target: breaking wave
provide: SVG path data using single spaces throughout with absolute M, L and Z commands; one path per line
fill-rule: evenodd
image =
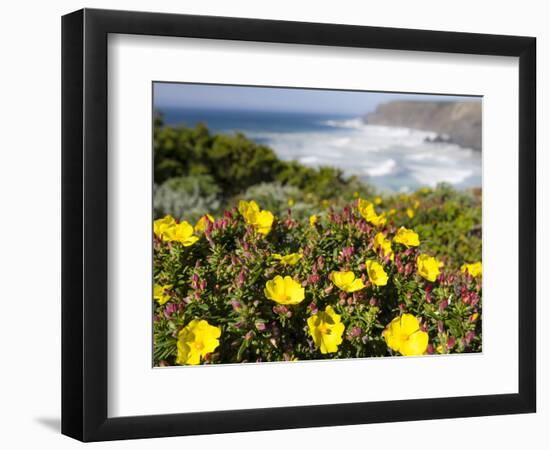
M 426 141 L 437 136 L 436 132 L 422 131 L 408 128 L 368 125 L 359 118 L 346 120 L 333 120 L 322 122 L 325 126 L 323 131 L 277 132 L 249 132 L 249 136 L 272 147 L 281 158 L 288 160 L 297 160 L 306 165 L 316 167 L 325 165 L 339 167 L 348 175 L 355 175 L 383 190 L 398 191 L 413 190 L 423 186 L 435 187 L 438 183 L 447 182 L 458 188 L 481 186 L 481 153 L 470 149 L 465 149 L 451 143 Z

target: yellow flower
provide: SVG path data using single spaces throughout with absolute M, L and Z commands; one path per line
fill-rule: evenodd
M 154 286 L 153 298 L 161 305 L 164 305 L 171 297 L 171 295 L 165 291 L 172 289 L 173 285 L 171 284 L 163 285 L 159 285 L 155 283 Z
M 358 198 L 359 196 L 359 192 L 355 191 L 353 193 L 353 198 Z
M 182 221 L 182 222 L 173 226 L 166 231 L 164 235 L 167 240 L 179 242 L 184 246 L 190 246 L 194 244 L 199 238 L 193 235 L 194 230 L 191 224 L 186 221 Z
M 406 213 L 407 215 L 410 219 L 414 218 L 415 213 L 413 209 L 409 207 L 409 208 L 406 209 Z
M 397 243 L 403 244 L 407 247 L 415 247 L 420 245 L 419 237 L 418 234 L 411 230 L 401 226 L 393 240 Z
M 213 352 L 219 345 L 219 338 L 221 334 L 221 328 L 211 325 L 205 320 L 194 319 L 178 333 L 177 348 L 177 356 L 176 363 L 182 365 L 186 364 L 195 365 L 200 364 L 201 358 L 203 358 L 209 353 Z
M 358 208 L 360 213 L 363 218 L 369 222 L 377 227 L 383 226 L 386 222 L 386 218 L 384 213 L 378 215 L 375 210 L 373 204 L 363 199 L 358 199 Z
M 393 261 L 394 259 L 394 254 L 391 245 L 391 241 L 385 238 L 384 233 L 378 232 L 375 236 L 373 246 L 376 251 L 382 250 L 384 255 L 388 257 Z
M 463 264 L 461 267 L 461 272 L 464 272 L 463 273 L 467 271 L 472 277 L 476 277 L 480 275 L 482 275 L 482 266 L 481 262 L 475 262 L 477 263 Z
M 170 215 L 165 215 L 162 219 L 158 219 L 154 221 L 154 234 L 161 239 L 164 239 L 167 231 L 171 228 L 176 225 L 175 219 Z
M 288 206 L 290 207 L 294 206 L 295 202 L 295 201 L 293 198 L 289 198 L 287 202 Z
M 374 215 L 369 218 L 369 222 L 374 225 L 374 226 L 379 227 L 383 226 L 386 222 L 387 220 L 385 216 L 385 213 L 383 213 L 379 215 Z
M 378 197 L 375 197 L 374 201 L 375 205 L 380 205 L 382 202 L 382 198 L 380 196 L 376 196 Z
M 427 280 L 431 282 L 435 281 L 440 272 L 440 267 L 444 264 L 435 258 L 425 254 L 423 254 L 418 256 L 417 261 L 417 270 L 420 275 Z
M 420 204 L 419 200 L 415 200 L 413 206 L 414 209 L 418 209 L 420 205 Z
M 400 353 L 405 356 L 414 356 L 424 354 L 427 348 L 429 338 L 427 333 L 420 330 L 418 319 L 414 316 L 410 314 L 404 314 L 400 317 L 394 318 L 386 328 L 383 333 L 384 338 L 388 347 L 395 351 Z
M 275 253 L 272 256 L 279 261 L 284 265 L 293 265 L 297 263 L 302 257 L 302 253 L 292 253 L 285 255 L 283 255 Z
M 372 260 L 366 261 L 366 267 L 368 276 L 371 283 L 377 286 L 385 286 L 388 280 L 388 276 L 384 269 L 378 262 Z
M 252 225 L 258 233 L 266 235 L 270 232 L 274 219 L 273 214 L 269 211 L 260 209 L 256 202 L 252 200 L 249 202 L 241 200 L 239 203 L 238 209 L 247 224 Z
M 356 278 L 354 273 L 350 271 L 334 271 L 329 275 L 329 279 L 340 289 L 346 292 L 351 293 L 363 289 L 365 286 L 360 278 Z
M 309 218 L 309 222 L 311 227 L 315 227 L 316 223 L 318 222 L 318 218 L 317 215 L 311 215 Z
M 201 217 L 196 224 L 194 229 L 196 234 L 204 233 L 207 228 L 207 222 L 214 223 L 214 219 L 210 214 L 206 214 Z
M 266 235 L 270 232 L 274 220 L 274 216 L 271 212 L 266 210 L 262 210 L 261 212 L 256 215 L 256 219 L 253 225 L 258 233 Z
M 479 317 L 479 313 L 475 312 L 475 313 L 471 315 L 470 320 L 471 322 L 475 322 L 478 318 Z
M 344 325 L 340 320 L 340 315 L 336 314 L 331 306 L 327 306 L 324 312 L 319 312 L 307 319 L 308 328 L 315 344 L 320 350 L 322 354 L 337 352 L 339 346 L 342 342 L 342 335 L 345 329 Z
M 395 215 L 397 211 L 396 210 L 395 208 L 392 208 L 390 209 L 388 214 L 391 216 Z
M 280 304 L 289 305 L 297 304 L 303 301 L 305 297 L 304 288 L 299 283 L 295 281 L 289 276 L 282 277 L 278 275 L 274 278 L 266 282 L 265 286 L 264 293 L 267 298 Z

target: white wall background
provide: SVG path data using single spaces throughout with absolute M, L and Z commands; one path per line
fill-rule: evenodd
M 75 448 L 83 445 L 59 434 L 60 392 L 60 15 L 82 7 L 146 10 L 168 12 L 357 24 L 536 36 L 538 40 L 539 257 L 538 262 L 539 279 L 548 269 L 549 261 L 541 256 L 550 249 L 550 238 L 541 231 L 550 225 L 549 207 L 542 204 L 550 192 L 550 182 L 543 180 L 543 170 L 550 170 L 550 157 L 543 150 L 550 137 L 550 130 L 545 127 L 544 107 L 550 106 L 550 97 L 546 89 L 550 80 L 550 34 L 544 2 L 534 0 L 512 1 L 478 1 L 442 2 L 437 0 L 377 2 L 372 3 L 343 0 L 336 2 L 281 0 L 266 2 L 239 0 L 205 0 L 201 2 L 172 2 L 165 0 L 59 1 L 45 2 L 20 0 L 4 3 L 0 17 L 0 128 L 1 132 L 0 171 L 2 218 L 0 228 L 4 244 L 0 250 L 0 278 L 2 289 L 0 324 L 0 443 L 3 448 Z M 547 441 L 547 425 L 550 420 L 550 390 L 544 383 L 550 372 L 550 358 L 546 349 L 550 343 L 550 331 L 542 319 L 550 310 L 543 300 L 550 290 L 539 282 L 538 358 L 539 364 L 539 412 L 534 415 L 510 416 L 417 422 L 191 437 L 95 444 L 93 448 L 149 448 L 160 445 L 164 448 L 199 446 L 203 448 L 330 448 L 348 446 L 416 449 L 430 447 L 450 449 L 477 448 L 513 448 Z

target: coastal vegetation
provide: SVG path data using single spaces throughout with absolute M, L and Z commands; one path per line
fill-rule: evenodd
M 154 361 L 157 366 L 301 360 L 479 352 L 482 348 L 481 191 L 473 190 L 458 191 L 446 185 L 406 193 L 382 194 L 366 183 L 333 167 L 309 168 L 295 161 L 281 161 L 272 149 L 251 140 L 242 134 L 212 134 L 205 125 L 169 127 L 157 116 L 154 128 L 154 292 Z

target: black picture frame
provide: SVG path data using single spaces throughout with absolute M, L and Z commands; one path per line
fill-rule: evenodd
M 342 425 L 536 412 L 536 62 L 536 39 L 531 37 L 462 33 L 234 18 L 84 9 L 62 17 L 62 433 L 83 441 L 92 441 Z M 108 387 L 107 292 L 108 245 L 107 216 L 107 38 L 110 33 L 201 38 L 298 44 L 510 56 L 519 57 L 519 290 L 517 294 L 519 310 L 519 380 L 518 393 L 494 395 L 321 405 L 109 418 L 107 414 Z

